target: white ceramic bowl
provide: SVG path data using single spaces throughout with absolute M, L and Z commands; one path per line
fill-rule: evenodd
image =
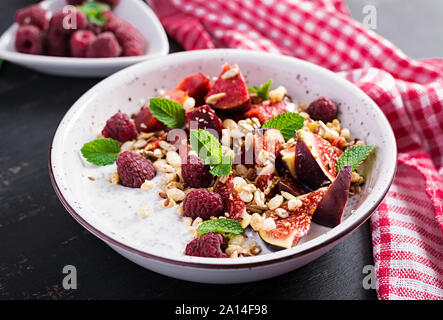
M 304 61 L 285 56 L 249 51 L 218 49 L 178 53 L 133 66 L 119 72 L 100 82 L 81 97 L 66 114 L 56 132 L 50 152 L 50 173 L 55 190 L 65 207 L 78 222 L 125 257 L 146 268 L 172 277 L 199 282 L 212 283 L 233 283 L 253 281 L 271 277 L 290 271 L 307 263 L 329 250 L 340 240 L 362 224 L 379 205 L 391 184 L 396 169 L 396 142 L 391 128 L 386 118 L 377 106 L 366 94 L 346 80 L 327 70 Z M 107 119 L 119 109 L 128 113 L 137 111 L 142 100 L 156 95 L 157 91 L 175 88 L 179 81 L 190 74 L 200 71 L 210 76 L 218 75 L 224 62 L 238 64 L 249 85 L 257 85 L 272 78 L 274 85 L 284 85 L 291 96 L 297 100 L 309 102 L 320 96 L 327 96 L 340 103 L 339 117 L 344 127 L 350 128 L 352 135 L 377 146 L 377 159 L 360 195 L 349 199 L 345 211 L 346 219 L 338 226 L 332 229 L 313 224 L 308 235 L 294 248 L 256 256 L 237 259 L 223 259 L 192 257 L 183 255 L 185 243 L 176 244 L 186 230 L 174 208 L 168 210 L 157 208 L 158 197 L 155 191 L 151 192 L 152 197 L 139 190 L 116 186 L 107 182 L 115 167 L 98 169 L 84 164 L 80 159 L 79 150 L 85 142 L 95 139 Z M 153 212 L 149 218 L 140 221 L 136 213 L 142 203 L 151 205 Z M 108 195 L 109 190 L 117 190 L 118 194 Z M 88 176 L 96 177 L 96 181 L 89 181 Z
M 146 3 L 136 0 L 126 0 L 120 2 L 113 10 L 116 14 L 129 22 L 141 32 L 147 42 L 147 50 L 144 55 L 133 57 L 101 58 L 85 58 L 59 57 L 25 54 L 17 52 L 14 45 L 16 32 L 19 26 L 15 23 L 6 30 L 0 38 L 0 58 L 29 68 L 44 73 L 58 75 L 80 77 L 97 77 L 106 76 L 133 64 L 146 60 L 162 56 L 167 55 L 169 51 L 169 45 L 166 34 L 160 22 L 157 17 Z M 40 3 L 40 5 L 51 12 L 55 12 L 61 10 L 66 4 L 66 0 L 46 0 Z M 11 16 L 11 21 L 15 18 Z

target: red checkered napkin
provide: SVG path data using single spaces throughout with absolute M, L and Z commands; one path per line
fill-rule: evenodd
M 389 120 L 395 132 L 399 152 L 398 161 L 398 171 L 387 197 L 372 216 L 371 221 L 374 261 L 377 272 L 377 291 L 379 299 L 443 299 L 443 293 L 443 74 L 443 60 L 412 60 L 389 42 L 351 18 L 342 0 L 210 0 L 153 0 L 149 2 L 159 16 L 168 33 L 178 41 L 188 50 L 221 47 L 229 47 L 272 52 L 298 57 L 338 72 L 366 92 L 381 108 Z

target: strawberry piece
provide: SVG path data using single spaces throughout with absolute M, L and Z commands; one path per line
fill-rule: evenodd
M 195 74 L 189 76 L 182 80 L 182 82 L 178 85 L 176 89 L 182 90 L 187 92 L 189 96 L 195 99 L 197 107 L 198 106 L 205 104 L 204 98 L 208 93 L 212 86 L 208 77 L 199 72 Z
M 247 86 L 240 71 L 237 66 L 235 67 L 238 72 L 236 75 L 223 79 L 223 75 L 227 72 L 232 72 L 233 68 L 226 64 L 223 69 L 219 77 L 214 84 L 207 94 L 205 99 L 213 95 L 221 93 L 225 93 L 226 95 L 220 99 L 215 102 L 212 106 L 216 109 L 221 111 L 240 112 L 244 111 L 248 109 L 250 105 L 250 100 Z

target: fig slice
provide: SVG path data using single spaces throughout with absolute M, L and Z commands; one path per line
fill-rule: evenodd
M 212 87 L 209 78 L 200 72 L 199 72 L 189 76 L 182 80 L 176 89 L 186 91 L 190 97 L 194 98 L 196 102 L 196 106 L 205 105 L 204 98 Z
M 210 104 L 215 109 L 228 112 L 243 112 L 249 109 L 250 105 L 250 100 L 247 86 L 240 71 L 237 66 L 231 67 L 227 64 L 225 64 L 219 77 L 215 82 L 205 97 L 207 104 L 209 97 L 224 93 L 226 95 Z M 225 76 L 228 71 L 230 73 Z
M 327 192 L 327 188 L 325 187 L 296 198 L 302 201 L 301 206 L 293 210 L 289 210 L 287 203 L 280 207 L 289 213 L 288 217 L 282 218 L 276 214 L 278 209 L 266 211 L 265 216 L 275 218 L 276 228 L 269 231 L 260 230 L 259 233 L 262 239 L 266 242 L 272 245 L 285 248 L 291 248 L 297 243 L 299 239 L 307 234 L 310 228 L 312 216 L 321 200 Z
M 296 181 L 295 179 L 289 178 L 281 178 L 278 184 L 278 190 L 281 194 L 282 191 L 287 192 L 291 194 L 296 197 L 309 193 L 309 192 L 313 190 L 310 190 Z
M 316 189 L 334 181 L 337 175 L 336 166 L 336 162 L 342 153 L 340 149 L 331 145 L 328 141 L 309 131 L 299 130 L 297 140 L 294 164 L 296 177 L 302 182 L 313 189 Z
M 296 145 L 293 145 L 289 147 L 280 151 L 280 155 L 278 165 L 284 167 L 282 168 L 277 168 L 278 172 L 282 174 L 288 172 L 292 177 L 296 178 L 295 163 Z
M 321 225 L 329 227 L 334 227 L 341 223 L 341 218 L 348 198 L 352 172 L 352 166 L 345 166 L 342 167 L 335 180 L 329 187 L 325 195 L 319 204 L 313 215 L 313 221 Z

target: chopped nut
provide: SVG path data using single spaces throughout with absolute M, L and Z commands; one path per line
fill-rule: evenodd
M 250 224 L 253 229 L 253 230 L 258 231 L 262 228 L 263 221 L 263 217 L 259 214 L 258 213 L 254 213 L 251 217 L 251 219 Z
M 144 219 L 148 217 L 151 213 L 151 209 L 150 207 L 146 205 L 147 206 L 143 206 L 138 209 L 138 216 L 142 219 Z
M 163 150 L 170 151 L 176 151 L 176 148 L 171 144 L 165 141 L 161 140 L 160 142 L 159 140 L 159 145 Z
M 254 196 L 253 195 L 251 192 L 245 191 L 241 191 L 239 194 L 240 199 L 245 202 L 247 203 L 252 201 Z
M 226 96 L 226 94 L 225 92 L 221 92 L 221 93 L 214 94 L 206 98 L 205 102 L 208 104 L 214 104 L 221 99 Z
M 143 184 L 140 187 L 141 190 L 145 192 L 152 190 L 154 188 L 155 184 L 153 181 L 149 180 L 145 180 Z
M 175 201 L 169 198 L 166 199 L 161 201 L 160 200 L 159 207 L 162 208 L 171 208 L 175 205 Z
M 278 102 L 282 100 L 286 95 L 287 91 L 285 87 L 281 86 L 280 86 L 275 89 L 270 91 L 269 92 L 269 97 L 272 103 L 273 102 Z
M 229 147 L 231 146 L 231 139 L 230 130 L 228 129 L 222 129 L 221 145 Z
M 343 128 L 340 133 L 340 136 L 344 138 L 348 143 L 351 139 L 350 134 L 350 130 L 346 128 Z
M 192 226 L 192 227 L 197 228 L 198 228 L 199 225 L 203 223 L 203 219 L 200 217 L 198 217 L 193 221 Z
M 134 143 L 133 141 L 128 141 L 124 142 L 121 146 L 121 150 L 122 152 L 127 151 L 128 151 L 132 150 Z
M 181 165 L 181 159 L 179 155 L 176 151 L 168 151 L 166 155 L 166 160 L 171 166 L 176 167 L 180 167 Z
M 275 208 L 275 212 L 279 217 L 283 218 L 287 218 L 289 215 L 288 211 L 284 210 L 286 209 L 281 208 L 277 208 L 276 210 Z
M 362 184 L 364 182 L 364 178 L 359 174 L 357 172 L 353 171 L 351 177 L 351 182 L 357 184 Z
M 269 218 L 264 219 L 262 226 L 262 230 L 265 231 L 269 231 L 275 229 L 276 227 L 275 221 L 272 218 L 268 217 Z
M 233 130 L 238 128 L 238 127 L 237 123 L 233 120 L 228 118 L 223 121 L 223 125 L 226 129 Z
M 234 189 L 238 192 L 241 192 L 243 187 L 247 185 L 247 183 L 245 179 L 237 176 L 238 177 L 234 177 L 233 181 L 233 185 Z
M 273 210 L 280 207 L 282 205 L 283 201 L 283 197 L 280 195 L 275 195 L 268 203 L 268 205 L 269 209 Z
M 178 211 L 176 212 L 180 214 L 179 215 L 183 216 L 184 214 L 183 207 L 183 203 L 180 203 L 177 207 L 176 211 Z
M 244 120 L 240 120 L 238 123 L 239 129 L 245 134 L 250 132 L 254 130 L 254 127 L 250 124 L 248 123 Z
M 163 181 L 167 184 L 173 181 L 176 181 L 177 175 L 174 173 L 167 173 L 162 176 Z
M 281 191 L 281 193 L 284 198 L 288 200 L 295 199 L 296 197 L 290 193 L 285 191 Z
M 176 202 L 184 200 L 186 195 L 185 194 L 182 190 L 175 188 L 170 188 L 166 193 L 168 197 Z
M 157 158 L 161 158 L 163 157 L 163 153 L 161 149 L 158 148 L 156 149 L 152 152 L 153 156 Z
M 299 113 L 303 118 L 308 119 L 310 118 L 309 114 L 305 112 L 301 112 Z
M 118 185 L 119 183 L 119 176 L 117 172 L 114 172 L 111 179 L 111 183 L 115 185 Z
M 254 194 L 254 201 L 259 208 L 267 209 L 267 205 L 265 205 L 265 196 L 263 192 L 259 190 L 256 190 Z
M 231 245 L 242 246 L 246 241 L 246 240 L 245 236 L 241 235 L 235 235 L 237 236 L 233 236 L 229 241 L 229 245 Z
M 237 67 L 233 67 L 235 68 L 232 68 L 224 73 L 221 77 L 221 79 L 225 79 L 223 80 L 229 79 L 234 77 L 239 73 L 239 69 Z
M 183 217 L 181 221 L 187 225 L 190 226 L 192 225 L 192 218 L 188 217 Z
M 252 255 L 258 255 L 262 250 L 262 249 L 255 241 L 250 244 L 249 253 Z
M 291 210 L 291 211 L 296 209 L 303 205 L 303 202 L 299 199 L 294 199 L 296 198 L 289 200 L 288 203 L 288 209 Z
M 133 144 L 133 147 L 137 149 L 142 148 L 147 145 L 147 141 L 142 139 L 138 140 Z
M 196 103 L 194 98 L 190 97 L 188 97 L 188 99 L 187 97 L 183 103 L 183 108 L 184 110 L 188 110 L 193 108 L 195 107 L 195 103 Z

